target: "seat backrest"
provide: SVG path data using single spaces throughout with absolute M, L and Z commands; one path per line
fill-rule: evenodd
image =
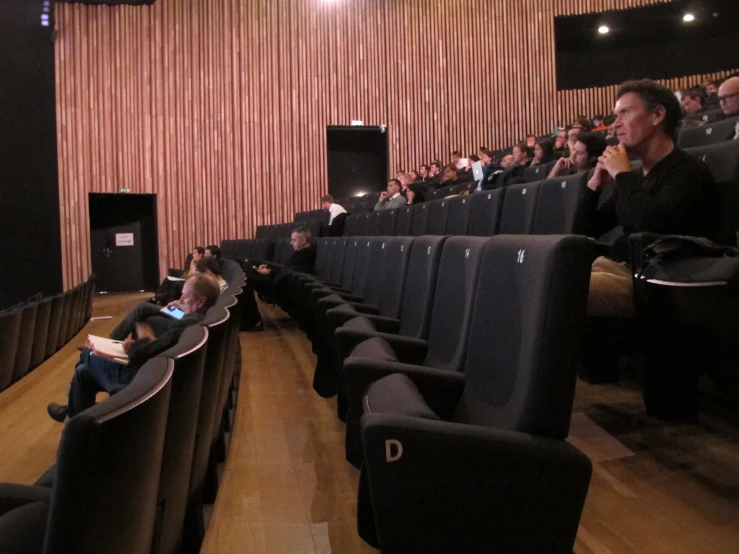
M 439 262 L 443 245 L 447 236 L 423 236 L 415 239 L 412 248 L 407 273 L 403 290 L 399 334 L 405 336 L 424 339 L 427 335 L 431 316 L 431 308 L 435 291 Z
M 88 285 L 86 310 L 84 320 L 86 323 L 90 318 L 92 313 L 92 309 L 96 287 L 96 274 L 91 274 L 88 278 L 87 283 Z
M 736 234 L 739 229 L 739 140 L 732 140 L 713 145 L 689 149 L 685 151 L 706 162 L 711 170 L 719 195 L 719 218 L 716 242 L 723 245 L 736 246 Z
M 0 314 L 0 390 L 5 389 L 12 383 L 21 327 L 23 308 L 16 308 L 16 309 Z
M 363 296 L 364 303 L 377 306 L 383 293 L 382 286 L 383 271 L 377 269 L 384 268 L 389 237 L 372 237 L 364 240 L 366 247 L 361 249 L 363 261 L 364 263 L 356 268 L 362 274 L 355 284 L 354 290 Z
M 369 234 L 371 218 L 371 212 L 364 211 L 359 214 L 359 218 L 357 228 L 356 236 L 366 236 Z
M 457 421 L 562 439 L 568 434 L 576 381 L 578 349 L 584 322 L 592 258 L 592 241 L 582 236 L 499 236 L 491 238 L 485 249 L 469 336 L 465 373 L 465 387 L 455 415 Z
M 352 214 L 347 217 L 344 229 L 343 236 L 357 236 L 359 229 L 359 222 L 361 215 L 359 214 Z
M 320 278 L 326 278 L 330 275 L 331 259 L 330 254 L 333 252 L 331 247 L 336 239 L 332 238 L 320 238 L 316 240 L 316 249 L 315 272 L 316 276 Z
M 397 216 L 395 230 L 395 236 L 410 236 L 411 234 L 414 210 L 414 206 L 407 206 L 397 209 Z
M 377 212 L 381 214 L 380 223 L 379 235 L 384 236 L 394 236 L 395 234 L 396 221 L 399 209 L 388 209 Z
M 413 214 L 411 230 L 411 236 L 421 236 L 427 234 L 430 210 L 430 202 L 426 202 L 424 203 L 413 205 Z
M 404 287 L 410 259 L 411 252 L 415 237 L 391 237 L 387 241 L 384 263 L 381 273 L 381 293 L 377 303 L 381 316 L 396 318 L 400 317 Z
M 242 281 L 243 275 L 243 271 L 240 263 L 228 258 L 222 257 L 220 261 L 223 279 L 227 282 L 229 286 L 237 285 Z
M 467 336 L 474 302 L 481 259 L 488 239 L 484 237 L 450 237 L 444 244 L 440 260 L 428 337 L 429 347 L 424 364 L 431 367 L 456 371 L 462 371 L 467 345 Z
M 540 184 L 533 225 L 532 234 L 582 234 L 585 229 L 575 229 L 575 217 L 578 204 L 587 183 L 588 172 L 581 172 L 570 176 L 546 180 Z
M 498 233 L 499 224 L 506 192 L 507 188 L 501 188 L 493 190 L 483 191 L 473 193 L 470 197 L 470 211 L 467 235 L 472 236 L 492 236 Z
M 365 237 L 356 238 L 346 238 L 344 249 L 344 258 L 341 271 L 341 276 L 338 282 L 343 288 L 353 290 L 354 279 L 360 277 L 358 270 L 363 269 L 363 258 L 360 258 L 359 254 L 362 248 L 363 243 L 367 241 Z
M 536 206 L 540 183 L 511 185 L 506 192 L 502 210 L 498 234 L 531 234 L 534 221 Z
M 192 325 L 184 330 L 177 344 L 158 356 L 174 360 L 174 370 L 171 382 L 171 391 L 164 444 L 157 510 L 157 521 L 152 551 L 161 553 L 178 551 L 183 531 L 194 452 L 199 408 L 201 398 L 208 333 L 207 327 L 200 325 Z
M 52 299 L 48 297 L 38 302 L 38 306 L 33 341 L 33 345 L 31 359 L 31 367 L 37 366 L 42 363 L 46 356 L 46 351 L 47 337 L 49 330 L 49 324 L 50 320 Z
M 85 552 L 102 552 L 117 554 L 149 551 L 151 547 L 170 393 L 174 361 L 157 356 L 143 365 L 129 385 L 116 394 L 71 418 L 62 433 L 57 459 L 57 472 L 52 490 L 44 548 L 44 553 Z
M 13 375 L 13 380 L 16 381 L 24 376 L 30 370 L 32 353 L 34 342 L 34 336 L 36 325 L 38 307 L 38 303 L 34 302 L 21 309 L 22 313 L 18 339 Z M 1 342 L 3 337 L 0 337 Z
M 222 257 L 229 258 L 237 260 L 241 260 L 252 257 L 249 250 L 254 241 L 245 239 L 236 239 L 232 240 L 222 240 L 220 244 L 221 253 Z
M 334 246 L 333 257 L 330 280 L 336 283 L 340 282 L 343 268 L 346 245 L 349 240 L 347 237 L 338 238 Z
M 523 172 L 523 178 L 525 183 L 530 183 L 540 181 L 546 179 L 553 166 L 555 162 L 550 163 L 542 164 L 531 167 L 526 168 Z
M 377 211 L 373 211 L 368 213 L 369 220 L 367 232 L 367 236 L 381 236 L 381 223 L 382 215 L 385 210 L 379 210 Z
M 443 199 L 444 198 L 431 201 L 428 209 L 429 213 L 426 234 L 433 235 L 444 235 L 445 233 L 449 210 L 449 200 Z
M 55 353 L 57 349 L 57 343 L 59 335 L 62 316 L 63 314 L 64 294 L 62 293 L 52 297 L 50 319 L 48 331 L 45 357 L 49 357 Z
M 677 144 L 680 148 L 691 148 L 716 144 L 733 138 L 736 124 L 739 119 L 739 117 L 733 117 L 728 119 L 697 127 L 682 129 L 678 135 Z
M 471 196 L 458 196 L 447 200 L 448 206 L 448 212 L 445 231 L 439 234 L 458 235 L 466 235 L 468 229 L 471 200 Z
M 62 312 L 56 348 L 59 350 L 69 341 L 68 333 L 73 294 L 72 289 L 63 293 L 63 297 Z

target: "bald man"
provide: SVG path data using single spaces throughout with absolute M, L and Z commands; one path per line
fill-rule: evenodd
M 719 102 L 725 118 L 735 117 L 739 116 L 739 77 L 734 76 L 728 79 L 720 86 L 718 94 Z M 738 121 L 733 138 L 734 140 L 739 139 L 739 123 Z

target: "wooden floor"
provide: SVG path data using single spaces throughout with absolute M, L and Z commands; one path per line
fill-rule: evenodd
M 269 306 L 260 306 L 267 322 L 264 333 L 241 334 L 243 357 L 242 382 L 234 430 L 217 502 L 214 506 L 202 552 L 210 554 L 353 553 L 377 552 L 363 543 L 356 534 L 354 519 L 357 473 L 343 458 L 343 426 L 335 417 L 335 401 L 319 398 L 311 388 L 314 359 L 308 342 L 283 313 Z M 709 410 L 702 414 L 700 425 L 667 425 L 644 415 L 639 390 L 625 386 L 592 386 L 579 382 L 569 440 L 594 461 L 594 473 L 575 548 L 576 554 L 678 554 L 739 553 L 739 427 Z M 48 418 L 44 408 L 49 401 L 62 401 L 78 354 L 75 348 L 88 333 L 105 335 L 141 295 L 97 297 L 93 315 L 113 315 L 114 320 L 91 322 L 71 343 L 21 381 L 0 394 L 0 480 L 30 484 L 53 463 L 62 426 Z

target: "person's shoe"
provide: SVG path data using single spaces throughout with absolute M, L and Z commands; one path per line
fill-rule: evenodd
M 54 403 L 50 403 L 47 407 L 47 412 L 51 418 L 58 422 L 64 422 L 67 417 L 68 413 L 68 407 L 66 406 Z

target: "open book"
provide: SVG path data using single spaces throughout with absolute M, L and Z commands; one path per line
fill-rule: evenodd
M 122 341 L 118 341 L 103 337 L 88 335 L 88 345 L 92 348 L 93 352 L 96 356 L 112 360 L 123 365 L 128 365 L 128 356 L 123 347 Z

